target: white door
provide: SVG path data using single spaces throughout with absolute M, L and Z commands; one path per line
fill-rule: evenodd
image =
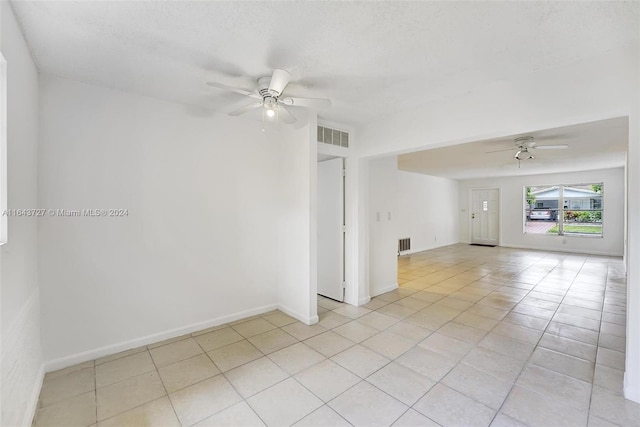
M 493 246 L 498 245 L 499 221 L 499 189 L 473 189 L 471 197 L 472 201 L 471 218 L 471 244 L 488 245 Z
M 336 158 L 318 163 L 318 244 L 318 281 L 317 290 L 318 294 L 340 301 L 344 299 L 343 283 L 344 279 L 344 192 L 343 158 Z

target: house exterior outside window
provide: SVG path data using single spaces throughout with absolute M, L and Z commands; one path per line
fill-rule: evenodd
M 590 184 L 559 185 L 545 186 L 525 186 L 525 198 L 524 202 L 525 208 L 523 233 L 532 234 L 565 235 L 602 236 L 603 224 L 603 183 Z

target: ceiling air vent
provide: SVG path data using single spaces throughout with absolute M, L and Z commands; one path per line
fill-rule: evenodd
M 321 126 L 317 126 L 317 141 L 322 143 L 348 148 L 349 146 L 349 134 L 346 132 Z

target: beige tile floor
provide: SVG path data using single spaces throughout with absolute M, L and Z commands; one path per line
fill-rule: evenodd
M 640 425 L 640 406 L 621 397 L 625 346 L 625 282 L 621 260 L 614 258 L 456 245 L 399 258 L 399 289 L 379 296 L 363 307 L 354 307 L 319 297 L 320 324 L 308 327 L 278 311 L 89 362 L 46 375 L 34 425 L 83 426 L 277 426 L 385 426 L 591 426 Z

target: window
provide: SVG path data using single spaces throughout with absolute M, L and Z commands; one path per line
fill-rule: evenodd
M 564 235 L 602 236 L 603 220 L 603 183 L 558 185 L 548 186 L 528 186 L 524 188 L 524 223 L 523 232 L 529 234 Z

